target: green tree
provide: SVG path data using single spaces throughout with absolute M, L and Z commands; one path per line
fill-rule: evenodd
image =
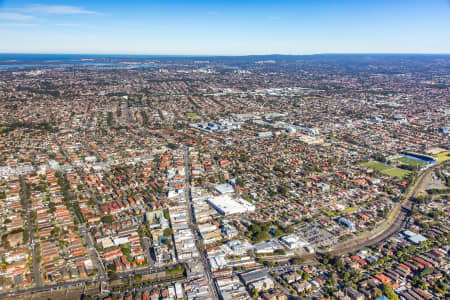
M 377 288 L 375 288 L 373 292 L 373 298 L 377 298 L 382 297 L 383 294 L 381 290 Z
M 303 280 L 307 280 L 307 281 L 311 280 L 311 275 L 309 273 L 305 272 L 304 272 L 302 276 Z
M 276 250 L 275 250 L 274 254 L 279 255 L 286 255 L 286 251 L 283 249 L 278 249 Z
M 258 290 L 255 288 L 252 290 L 252 298 L 257 299 L 259 296 Z
M 102 222 L 106 224 L 112 224 L 114 220 L 112 216 L 110 215 L 105 215 L 107 216 L 103 216 L 101 219 Z
M 382 292 L 383 290 L 383 294 L 391 300 L 399 300 L 399 298 L 397 294 L 395 293 L 390 285 L 384 284 L 383 287 Z
M 114 271 L 109 271 L 108 274 L 109 279 L 112 280 L 117 280 L 119 278 L 117 273 Z
M 169 237 L 173 234 L 173 230 L 170 228 L 166 228 L 165 230 L 164 228 L 163 234 L 165 237 Z
M 169 212 L 167 209 L 163 211 L 163 212 L 165 219 L 169 220 L 170 218 Z
M 348 281 L 350 278 L 350 272 L 345 272 L 343 276 L 344 281 Z
M 305 260 L 302 258 L 293 258 L 291 261 L 292 264 L 299 265 L 303 264 Z

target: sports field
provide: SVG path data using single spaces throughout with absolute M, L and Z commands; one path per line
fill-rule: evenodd
M 410 171 L 394 167 L 391 166 L 386 164 L 374 161 L 371 161 L 361 164 L 364 167 L 370 168 L 378 171 L 384 174 L 392 177 L 396 177 L 400 179 L 402 179 L 411 172 Z
M 410 158 L 403 156 L 402 157 L 395 159 L 395 160 L 400 162 L 406 165 L 413 166 L 413 167 L 418 166 L 422 166 L 427 164 L 426 162 L 422 162 L 422 161 Z
M 369 161 L 360 165 L 362 165 L 364 167 L 370 168 L 375 170 L 380 171 L 386 170 L 391 168 L 393 167 L 386 164 L 375 161 Z
M 402 169 L 400 168 L 392 168 L 387 170 L 381 171 L 382 173 L 392 177 L 396 177 L 400 179 L 402 179 L 412 171 Z
M 436 158 L 438 163 L 443 161 L 450 160 L 450 151 L 444 151 L 446 152 L 442 152 L 436 155 L 432 155 L 432 157 Z

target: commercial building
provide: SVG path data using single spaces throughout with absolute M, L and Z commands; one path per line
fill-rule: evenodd
M 418 245 L 423 242 L 427 241 L 427 238 L 421 235 L 408 230 L 404 230 L 406 231 L 403 231 L 403 235 L 405 236 L 408 241 L 416 245 Z
M 255 206 L 249 202 L 241 198 L 233 198 L 229 195 L 225 194 L 226 195 L 222 195 L 215 197 L 213 197 L 207 200 L 220 214 L 225 215 L 237 214 L 255 212 Z
M 293 249 L 300 248 L 306 246 L 308 243 L 304 240 L 299 237 L 295 234 L 292 234 L 281 237 L 280 239 L 288 248 Z

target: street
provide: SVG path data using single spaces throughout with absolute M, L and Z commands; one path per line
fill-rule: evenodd
M 27 224 L 28 228 L 27 229 L 29 233 L 29 244 L 31 249 L 33 278 L 35 283 L 38 288 L 43 285 L 42 281 L 42 277 L 40 273 L 40 262 L 38 258 L 39 256 L 38 250 L 35 243 L 35 235 L 34 224 L 31 223 L 31 212 L 29 194 L 25 191 L 27 190 L 26 183 L 22 175 L 20 178 L 21 193 L 21 197 L 23 198 L 28 221 Z
M 204 273 L 208 282 L 211 295 L 215 299 L 219 299 L 219 291 L 217 286 L 213 278 L 207 257 L 205 247 L 201 238 L 198 228 L 193 220 L 192 212 L 193 210 L 190 187 L 190 176 L 189 149 L 186 145 L 184 148 L 185 178 L 185 185 L 184 189 L 187 206 L 188 218 L 188 223 L 194 235 L 196 247 L 199 252 L 201 261 L 203 265 Z

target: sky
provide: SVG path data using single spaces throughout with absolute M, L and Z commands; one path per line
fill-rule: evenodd
M 336 53 L 450 53 L 450 0 L 313 0 L 279 1 L 256 0 L 201 1 L 193 0 L 176 1 L 166 0 L 101 0 L 57 1 L 37 0 L 33 1 L 17 0 L 0 0 L 0 53 L 61 53 L 102 54 L 208 55 L 300 54 Z

